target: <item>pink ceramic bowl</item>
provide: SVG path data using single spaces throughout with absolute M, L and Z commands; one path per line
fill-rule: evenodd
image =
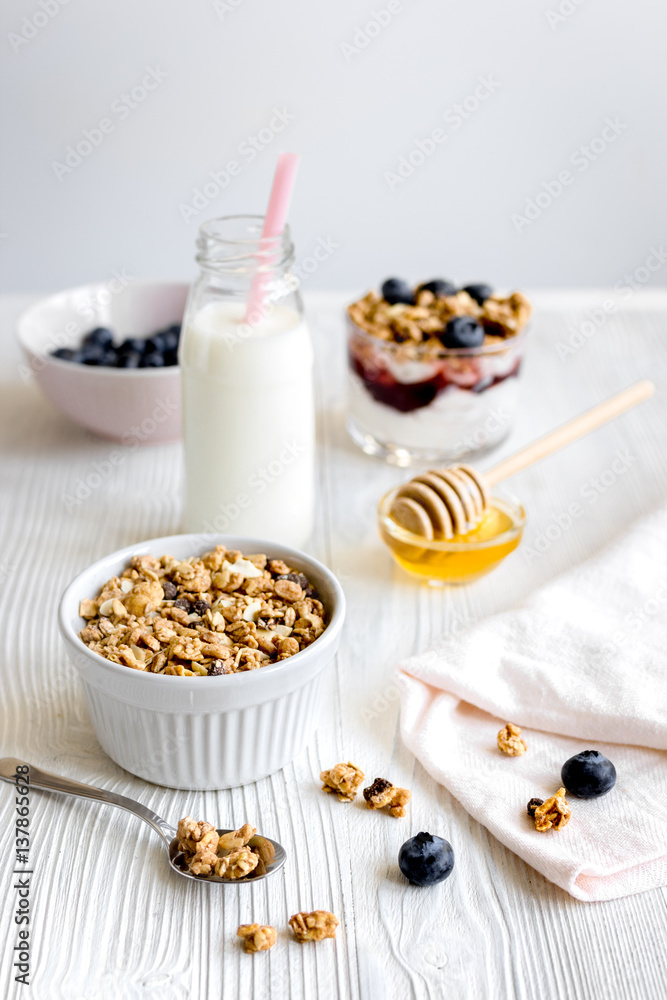
M 18 321 L 17 335 L 26 359 L 27 368 L 54 406 L 74 421 L 103 437 L 128 444 L 153 444 L 177 441 L 181 434 L 180 371 L 178 367 L 138 369 L 119 369 L 87 366 L 52 357 L 49 352 L 56 348 L 78 346 L 83 336 L 97 326 L 109 327 L 119 341 L 129 336 L 145 337 L 170 325 L 181 322 L 189 287 L 186 283 L 130 281 L 124 284 L 121 278 L 109 282 L 87 285 L 61 292 L 40 301 L 23 313 Z

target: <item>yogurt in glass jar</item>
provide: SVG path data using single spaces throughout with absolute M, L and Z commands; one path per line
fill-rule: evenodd
M 401 466 L 421 462 L 443 463 L 457 460 L 496 447 L 510 431 L 515 417 L 530 305 L 520 292 L 505 297 L 491 293 L 479 302 L 464 289 L 438 295 L 419 285 L 415 291 L 407 287 L 402 297 L 410 301 L 391 302 L 373 291 L 348 307 L 348 429 L 352 439 L 366 452 Z M 475 343 L 465 347 L 466 335 Z
M 312 532 L 314 509 L 314 427 L 313 350 L 296 279 L 288 270 L 295 256 L 288 229 L 277 239 L 261 237 L 262 216 L 239 216 L 213 220 L 200 227 L 197 258 L 202 273 L 192 288 L 185 313 L 179 358 L 182 376 L 186 488 L 186 530 L 190 532 L 221 532 L 262 537 L 302 548 Z M 250 287 L 258 272 L 262 273 L 263 301 L 250 315 L 245 315 Z

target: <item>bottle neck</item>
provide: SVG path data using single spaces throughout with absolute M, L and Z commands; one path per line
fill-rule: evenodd
M 294 248 L 288 226 L 279 237 L 262 237 L 263 216 L 229 216 L 208 221 L 201 226 L 198 235 L 196 260 L 202 270 L 211 275 L 229 276 L 253 281 L 258 274 L 267 282 L 286 275 L 294 259 Z
M 296 316 L 298 321 L 303 317 L 303 306 L 298 292 L 299 284 L 297 278 L 289 271 L 294 259 L 294 248 L 288 226 L 277 238 L 266 238 L 261 236 L 264 220 L 263 216 L 232 216 L 211 220 L 201 226 L 198 237 L 196 259 L 200 268 L 200 276 L 192 288 L 187 311 L 190 318 L 210 303 L 227 301 L 239 305 L 233 311 L 238 312 L 240 307 L 244 323 L 254 327 L 262 326 L 278 307 L 288 307 Z

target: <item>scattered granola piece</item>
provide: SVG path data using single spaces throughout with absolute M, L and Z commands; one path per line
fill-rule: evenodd
M 333 913 L 322 910 L 309 912 L 300 912 L 290 917 L 289 924 L 297 940 L 301 943 L 309 941 L 318 941 L 328 938 L 335 938 L 336 930 L 339 924 L 338 918 Z
M 246 846 L 248 842 L 256 833 L 256 828 L 252 827 L 249 823 L 245 823 L 242 827 L 235 831 L 221 835 L 219 838 L 218 845 L 219 850 L 234 850 Z
M 529 801 L 527 805 L 527 813 L 533 820 L 535 817 L 535 811 L 537 807 L 543 805 L 544 800 L 538 798 L 533 797 Z
M 233 851 L 216 861 L 215 868 L 215 875 L 228 879 L 238 879 L 247 875 L 256 868 L 259 862 L 259 857 L 249 847 L 245 846 Z
M 336 793 L 340 801 L 347 802 L 353 801 L 365 776 L 363 771 L 351 762 L 337 764 L 330 770 L 322 771 L 320 775 L 324 791 Z
M 569 822 L 571 815 L 571 811 L 565 797 L 565 788 L 561 787 L 554 795 L 539 805 L 535 806 L 533 818 L 534 818 L 536 830 L 544 833 L 550 829 L 559 830 Z
M 497 738 L 497 742 L 499 750 L 509 756 L 519 756 L 524 754 L 528 748 L 526 742 L 520 736 L 522 730 L 515 725 L 508 723 L 498 732 Z
M 277 931 L 273 926 L 254 923 L 250 924 L 240 925 L 236 935 L 244 939 L 244 943 L 245 951 L 251 953 L 267 950 L 273 947 L 277 939 Z
M 387 779 L 376 778 L 372 785 L 363 790 L 363 795 L 369 809 L 381 809 L 387 807 L 390 815 L 398 818 L 405 816 L 405 805 L 411 800 L 411 794 L 409 790 L 393 786 Z

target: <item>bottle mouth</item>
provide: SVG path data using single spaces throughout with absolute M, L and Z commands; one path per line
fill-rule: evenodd
M 275 237 L 261 237 L 264 215 L 234 215 L 209 220 L 200 226 L 198 238 L 196 259 L 200 266 L 221 270 L 247 268 L 260 271 L 267 271 L 286 266 L 294 260 L 294 248 L 289 227 L 286 225 L 282 233 Z

